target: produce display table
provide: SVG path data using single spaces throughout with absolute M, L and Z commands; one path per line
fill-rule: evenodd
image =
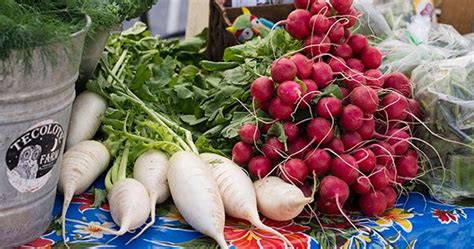
M 312 219 L 310 224 L 304 222 L 308 219 L 300 219 L 299 223 L 277 222 L 265 219 L 265 223 L 275 228 L 287 237 L 296 248 L 324 248 L 333 247 L 334 243 L 339 247 L 346 248 L 382 248 L 386 247 L 405 248 L 409 245 L 413 248 L 463 248 L 474 243 L 474 208 L 469 208 L 444 204 L 438 202 L 429 197 L 419 193 L 412 193 L 408 196 L 402 196 L 395 207 L 378 219 L 370 219 L 353 217 L 357 230 L 338 216 L 332 220 L 327 218 L 321 220 L 325 227 L 323 234 L 316 219 Z M 67 235 L 71 245 L 84 247 L 97 246 L 117 247 L 122 248 L 139 230 L 120 237 L 109 235 L 94 225 L 100 224 L 109 228 L 117 229 L 110 216 L 108 204 L 104 203 L 97 208 L 93 208 L 94 200 L 94 195 L 89 192 L 75 197 L 68 211 L 67 220 Z M 171 248 L 180 247 L 193 248 L 197 247 L 206 248 L 215 248 L 213 241 L 197 232 L 188 226 L 171 203 L 167 203 L 157 206 L 156 224 L 127 246 L 127 248 Z M 282 248 L 283 244 L 279 239 L 267 233 L 251 227 L 248 222 L 227 217 L 226 221 L 225 234 L 227 241 L 232 243 L 233 248 Z M 62 196 L 58 195 L 56 201 L 53 213 L 55 218 L 47 232 L 40 238 L 20 248 L 48 248 L 54 245 L 59 246 L 63 244 L 60 232 L 60 225 L 58 217 L 61 210 Z M 96 188 L 103 188 L 103 183 L 96 184 Z

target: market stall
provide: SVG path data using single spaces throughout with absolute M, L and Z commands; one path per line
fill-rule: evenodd
M 0 20 L 5 20 L 4 35 L 0 42 L 1 76 L 0 105 L 0 167 L 0 227 L 0 246 L 26 248 L 62 246 L 87 247 L 228 248 L 460 248 L 473 242 L 474 234 L 474 136 L 474 40 L 470 34 L 464 36 L 451 26 L 437 23 L 439 16 L 433 1 L 300 0 L 252 4 L 248 1 L 209 1 L 209 27 L 198 34 L 183 40 L 154 37 L 145 23 L 137 22 L 130 28 L 121 31 L 120 23 L 143 14 L 154 2 L 76 0 L 65 3 L 44 0 L 44 4 L 9 0 L 0 4 Z M 39 33 L 48 34 L 36 40 L 29 39 Z

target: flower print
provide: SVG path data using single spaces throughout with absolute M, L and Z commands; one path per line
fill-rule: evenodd
M 409 219 L 414 217 L 414 213 L 408 212 L 403 209 L 398 208 L 394 208 L 388 211 L 377 220 L 375 221 L 379 226 L 384 227 L 392 227 L 394 223 L 398 224 L 404 231 L 408 233 L 412 231 L 412 225 Z
M 71 202 L 73 204 L 80 204 L 79 209 L 79 210 L 82 214 L 85 210 L 93 209 L 92 205 L 94 204 L 94 195 L 90 193 L 84 193 L 74 197 Z M 101 204 L 100 209 L 104 211 L 109 211 L 109 204 L 106 202 L 105 202 Z
M 454 209 L 450 210 L 434 209 L 433 207 L 432 212 L 432 216 L 436 218 L 443 224 L 448 224 L 452 222 L 456 223 L 457 224 L 459 220 L 460 217 L 467 218 L 467 216 L 463 210 L 459 208 Z
M 114 223 L 110 222 L 98 223 L 100 222 L 93 221 L 85 225 L 81 224 L 74 225 L 75 230 L 72 233 L 79 234 L 83 237 L 90 237 L 98 239 L 102 239 L 104 234 L 111 234 L 103 230 L 102 227 L 109 228 L 113 227 Z

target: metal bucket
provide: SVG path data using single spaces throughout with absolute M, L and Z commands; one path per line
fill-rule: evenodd
M 59 166 L 63 153 L 72 104 L 75 96 L 74 86 L 77 78 L 86 33 L 92 21 L 87 16 L 87 24 L 83 29 L 71 35 L 72 40 L 66 44 L 56 43 L 49 45 L 54 57 L 54 63 L 45 58 L 39 47 L 34 50 L 31 57 L 31 67 L 25 70 L 25 65 L 16 53 L 12 52 L 0 73 L 0 248 L 16 246 L 26 243 L 42 235 L 46 230 L 50 222 L 55 197 L 59 174 Z

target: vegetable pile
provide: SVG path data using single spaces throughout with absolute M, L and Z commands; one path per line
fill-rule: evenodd
M 271 175 L 277 176 L 309 193 L 308 186 L 319 183 L 316 205 L 319 212 L 331 214 L 342 213 L 344 205 L 356 204 L 366 216 L 377 216 L 393 206 L 403 183 L 416 179 L 419 168 L 418 152 L 412 143 L 413 137 L 412 133 L 413 125 L 421 115 L 421 110 L 417 102 L 412 99 L 412 86 L 408 78 L 400 73 L 383 74 L 377 69 L 381 66 L 382 54 L 378 49 L 370 45 L 366 36 L 351 33 L 350 28 L 355 25 L 358 14 L 352 7 L 352 0 L 314 1 L 295 1 L 296 8 L 284 22 L 289 35 L 304 42 L 303 48 L 273 61 L 270 70 L 271 77 L 261 76 L 251 83 L 250 92 L 256 109 L 250 110 L 255 120 L 244 124 L 239 129 L 239 141 L 232 148 L 232 160 L 246 168 L 254 178 L 264 179 Z M 316 176 L 320 179 L 311 183 L 312 176 Z

